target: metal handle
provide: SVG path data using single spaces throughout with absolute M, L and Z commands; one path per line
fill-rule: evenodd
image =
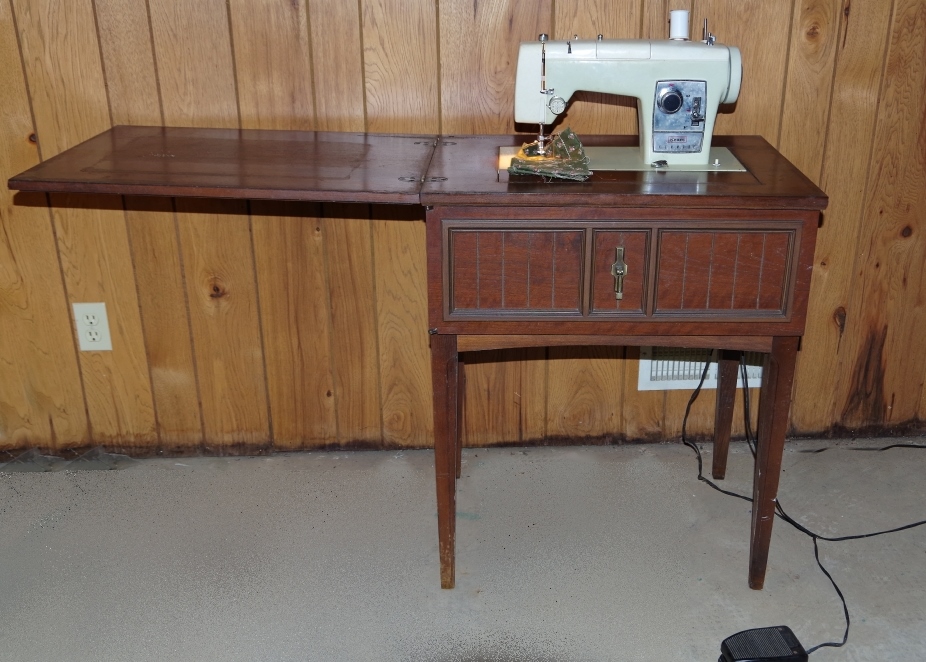
M 627 272 L 627 265 L 624 261 L 624 247 L 615 247 L 616 256 L 616 260 L 611 266 L 611 274 L 615 280 L 615 298 L 622 301 L 623 295 L 623 282 Z

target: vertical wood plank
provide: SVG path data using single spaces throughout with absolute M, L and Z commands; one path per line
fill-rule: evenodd
M 373 210 L 373 245 L 383 432 L 383 442 L 388 445 L 431 445 L 432 441 L 431 391 L 427 327 L 427 306 L 423 222 L 408 219 L 407 214 L 422 215 L 421 210 L 377 205 Z M 437 17 L 435 4 L 426 0 L 362 0 L 362 31 L 364 50 L 364 73 L 368 131 L 435 133 L 439 131 L 438 103 L 439 95 L 437 60 Z
M 439 102 L 437 28 L 436 6 L 433 0 L 362 0 L 362 27 L 364 54 L 364 71 L 367 117 L 367 130 L 373 132 L 402 132 L 424 134 L 438 133 L 440 129 L 438 107 Z
M 373 229 L 369 220 L 370 210 L 368 205 L 327 204 L 322 208 L 325 216 L 323 230 L 327 255 L 328 286 L 331 318 L 332 367 L 334 375 L 338 439 L 339 443 L 381 444 L 383 439 L 383 412 L 381 407 L 380 384 L 379 334 L 377 322 L 377 295 L 380 279 L 373 260 Z
M 488 3 L 474 3 L 467 0 L 445 0 L 440 3 L 441 113 L 442 131 L 446 133 L 476 134 L 513 132 L 514 82 L 520 41 L 533 41 L 542 32 L 551 32 L 552 0 L 511 0 Z
M 200 452 L 202 443 L 202 419 L 199 394 L 173 206 L 169 199 L 147 198 L 128 198 L 124 203 L 156 413 L 160 450 L 166 453 Z M 95 5 L 100 34 L 100 43 L 114 124 L 163 124 L 150 21 L 146 5 L 125 0 L 96 0 Z
M 254 201 L 252 205 L 254 244 L 267 368 L 268 391 L 273 414 L 274 448 L 279 449 L 297 449 L 336 442 L 335 398 L 330 352 L 331 346 L 327 288 L 325 275 L 324 240 L 319 205 L 299 203 L 277 203 Z
M 580 438 L 622 434 L 621 423 L 624 370 L 623 349 L 618 347 L 556 347 L 549 350 L 549 372 L 550 376 L 547 433 L 551 437 Z
M 640 347 L 626 347 L 625 352 L 625 366 L 623 388 L 624 399 L 621 428 L 628 440 L 653 442 L 663 440 L 663 423 L 665 416 L 665 391 L 638 391 Z
M 113 350 L 109 352 L 79 352 L 93 441 L 122 451 L 149 452 L 157 443 L 154 407 L 125 220 L 120 198 L 55 194 L 51 196 L 60 258 L 70 303 L 103 301 L 106 305 Z
M 161 450 L 166 453 L 199 452 L 203 440 L 202 419 L 197 376 L 194 361 L 186 292 L 184 284 L 175 219 L 171 200 L 166 198 L 127 198 L 125 203 L 128 226 L 152 385 L 156 409 Z
M 157 443 L 153 399 L 149 378 L 124 214 L 120 200 L 101 196 L 51 196 L 61 266 L 70 302 L 106 302 L 113 347 L 112 352 L 79 352 L 92 441 L 111 444 L 114 449 L 144 451 Z M 110 127 L 109 111 L 92 3 L 88 0 L 64 4 L 47 0 L 26 3 L 18 1 L 14 4 L 43 159 Z
M 717 117 L 715 134 L 760 134 L 775 145 L 778 138 L 788 51 L 786 47 L 790 32 L 791 5 L 785 2 L 765 2 L 761 0 L 694 0 L 691 22 L 696 32 L 695 37 L 699 38 L 704 17 L 708 19 L 710 31 L 717 37 L 718 42 L 737 46 L 741 51 L 743 67 L 742 87 L 734 112 L 723 112 Z
M 855 254 L 862 248 L 858 243 L 866 197 L 866 185 L 874 137 L 880 86 L 891 14 L 890 8 L 878 0 L 845 1 L 842 9 L 844 17 L 837 38 L 838 48 L 831 109 L 820 185 L 831 196 L 822 227 L 818 230 L 807 324 L 796 371 L 794 400 L 791 415 L 793 429 L 806 433 L 822 431 L 837 422 L 837 385 L 850 379 L 851 364 L 841 359 L 847 326 L 850 292 L 856 284 L 854 269 Z
M 308 0 L 308 11 L 311 30 L 311 45 L 314 81 L 314 95 L 317 129 L 329 131 L 363 131 L 365 127 L 364 77 L 363 72 L 363 49 L 359 3 L 339 0 Z
M 628 39 L 640 37 L 643 8 L 641 0 L 559 0 L 555 3 L 554 32 L 553 39 L 572 39 L 576 34 L 582 39 L 596 39 L 599 33 L 606 39 Z M 580 92 L 575 95 L 566 112 L 559 120 L 556 128 L 570 127 L 580 136 L 587 134 L 636 134 L 638 125 L 635 99 L 603 94 Z M 528 39 L 535 39 L 537 35 L 530 35 Z
M 305 0 L 228 0 L 235 56 L 234 60 L 242 128 L 310 130 L 315 127 L 311 57 Z
M 228 17 L 224 0 L 201 0 L 197 2 L 177 2 L 173 0 L 149 0 L 150 15 L 165 121 L 170 126 L 184 126 L 237 128 L 239 124 L 235 85 L 235 72 L 230 38 Z
M 844 0 L 795 0 L 781 120 L 781 131 L 777 149 L 814 182 L 819 182 L 823 161 L 840 25 Z
M 177 199 L 181 253 L 184 267 L 202 402 L 206 450 L 213 453 L 220 453 L 230 446 L 237 446 L 245 450 L 265 446 L 270 438 L 268 404 L 258 314 L 257 292 L 246 206 L 243 202 L 190 199 Z
M 384 443 L 388 446 L 424 446 L 432 443 L 433 425 L 431 407 L 430 363 L 428 327 L 424 213 L 422 208 L 413 206 L 374 206 L 373 240 L 379 345 L 381 397 Z
M 922 266 L 926 258 L 926 243 L 922 238 L 926 225 L 921 212 L 922 194 L 926 189 L 926 114 L 910 110 L 926 105 L 926 4 L 913 0 L 896 0 L 868 182 L 868 198 L 864 208 L 846 330 L 845 347 L 839 368 L 845 379 L 839 386 L 840 424 L 847 426 L 895 424 L 915 421 L 919 411 L 926 355 L 922 334 L 926 316 L 922 306 L 910 304 L 922 301 L 926 287 Z
M 212 452 L 225 452 L 231 445 L 243 449 L 257 449 L 270 443 L 271 430 L 250 225 L 245 203 L 208 200 L 183 199 L 176 202 L 180 249 L 193 338 L 194 359 L 199 380 L 205 447 Z M 193 5 L 162 0 L 149 0 L 166 125 L 239 127 L 229 19 L 225 2 L 210 0 Z
M 146 4 L 131 0 L 95 0 L 94 4 L 99 32 L 99 44 L 102 55 L 113 124 L 159 125 L 163 123 L 150 22 Z
M 9 0 L 0 0 L 0 104 L 0 188 L 0 375 L 0 450 L 18 450 L 36 446 L 48 453 L 85 443 L 88 437 L 87 422 L 77 360 L 51 223 L 44 196 L 17 194 L 19 204 L 14 205 L 14 196 L 6 184 L 8 178 L 37 163 L 39 159 L 36 144 L 29 140 L 33 126 Z

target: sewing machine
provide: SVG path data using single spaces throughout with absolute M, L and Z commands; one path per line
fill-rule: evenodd
M 608 40 L 604 39 L 552 41 L 542 34 L 537 42 L 525 42 L 520 45 L 515 91 L 515 122 L 540 124 L 538 142 L 542 148 L 545 141 L 544 126 L 552 124 L 565 109 L 574 93 L 581 90 L 637 97 L 640 147 L 638 152 L 631 148 L 596 148 L 589 152 L 592 169 L 643 170 L 670 168 L 690 171 L 723 170 L 744 170 L 727 150 L 711 150 L 711 143 L 718 105 L 736 102 L 743 73 L 739 48 L 716 43 L 705 22 L 703 40 L 695 42 L 688 40 L 688 11 L 671 11 L 670 40 Z M 612 152 L 598 154 L 602 149 Z

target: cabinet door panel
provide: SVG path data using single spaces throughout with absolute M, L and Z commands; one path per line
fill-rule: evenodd
M 787 296 L 795 231 L 709 230 L 689 231 L 670 229 L 660 232 L 657 265 L 655 313 L 668 315 L 769 317 L 787 315 Z
M 497 318 L 520 317 L 526 314 L 568 313 L 581 314 L 580 304 L 583 260 L 583 230 L 530 230 L 510 229 L 475 230 L 451 229 L 449 239 L 450 315 L 486 315 Z

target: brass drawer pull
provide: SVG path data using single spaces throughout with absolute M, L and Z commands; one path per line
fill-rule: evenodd
M 623 295 L 623 282 L 627 272 L 627 265 L 624 261 L 624 247 L 616 247 L 616 260 L 611 266 L 611 274 L 615 280 L 615 298 L 622 301 Z

